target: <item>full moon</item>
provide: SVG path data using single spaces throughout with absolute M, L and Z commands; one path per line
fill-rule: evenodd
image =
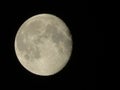
M 59 72 L 65 67 L 69 60 L 72 52 L 72 36 L 69 29 L 62 19 L 56 16 L 51 14 L 39 14 L 34 16 L 33 16 L 26 20 L 20 27 L 16 34 L 15 39 L 14 48 L 15 46 L 15 52 L 18 59 L 18 60 L 25 69 L 34 74 L 42 76 L 46 76 L 53 75 Z

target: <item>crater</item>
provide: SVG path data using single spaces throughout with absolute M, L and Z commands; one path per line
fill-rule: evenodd
M 27 60 L 31 59 L 30 58 L 28 54 L 28 53 L 24 55 L 24 58 Z

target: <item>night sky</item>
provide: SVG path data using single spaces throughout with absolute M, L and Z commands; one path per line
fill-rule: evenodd
M 1 19 L 2 24 L 1 25 L 2 28 L 0 32 L 1 34 L 0 39 L 1 43 L 0 46 L 1 50 L 0 69 L 1 73 L 0 74 L 0 82 L 2 82 L 1 86 L 5 87 L 9 86 L 11 88 L 16 88 L 37 89 L 62 89 L 62 90 L 66 88 L 66 89 L 79 90 L 96 90 L 96 60 L 99 60 L 98 61 L 103 58 L 104 54 L 104 33 L 101 29 L 101 31 L 96 31 L 96 16 L 94 7 L 91 2 L 86 1 L 64 0 L 16 0 L 12 1 L 4 1 L 0 3 Z M 21 25 L 24 21 L 32 16 L 37 14 L 41 14 L 42 13 L 48 13 L 53 14 L 59 17 L 66 23 L 69 28 L 72 35 L 73 43 L 73 51 L 70 60 L 65 68 L 60 72 L 55 75 L 48 77 L 39 76 L 32 74 L 23 68 L 20 63 L 19 63 L 15 54 L 14 47 L 14 41 L 17 31 Z

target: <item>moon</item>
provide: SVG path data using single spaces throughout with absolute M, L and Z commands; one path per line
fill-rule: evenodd
M 16 57 L 17 55 L 18 60 L 23 67 L 30 72 L 41 76 L 48 76 L 53 75 L 59 72 L 65 67 L 69 60 L 72 52 L 72 36 L 69 29 L 62 19 L 56 16 L 51 14 L 40 14 L 32 16 L 28 19 L 21 25 L 16 34 L 15 39 L 14 45 L 15 49 Z

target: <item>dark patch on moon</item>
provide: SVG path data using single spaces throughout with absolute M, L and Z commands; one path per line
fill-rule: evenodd
M 50 24 L 48 24 L 46 29 L 47 29 L 45 33 L 48 33 L 50 35 L 51 34 L 52 41 L 56 44 L 56 48 L 57 46 L 60 52 L 61 51 L 63 53 L 64 53 L 62 49 L 64 49 L 59 46 L 60 42 L 62 42 L 64 46 L 68 51 L 69 49 L 70 51 L 71 47 L 72 42 L 71 44 L 72 41 L 68 39 L 67 38 L 62 32 L 62 30 L 60 31 L 59 32 L 57 27 Z M 58 25 L 58 27 L 59 27 L 59 26 Z M 64 32 L 64 31 L 63 30 L 63 32 Z
M 39 48 L 35 47 L 36 49 L 33 48 L 33 46 L 30 46 L 29 50 L 27 47 L 26 51 L 23 51 L 27 53 L 26 54 L 24 57 L 26 58 L 26 60 L 34 61 L 34 59 L 39 59 L 40 57 L 40 52 Z
M 35 45 L 39 44 L 43 44 L 45 42 L 42 40 L 43 36 L 41 35 L 36 35 L 36 37 L 34 37 L 33 43 L 37 44 Z M 45 37 L 45 36 L 44 35 L 44 37 Z M 47 37 L 46 36 L 46 38 L 47 38 Z
M 65 42 L 64 41 L 66 38 L 60 30 L 59 32 L 57 27 L 50 24 L 48 24 L 46 29 L 47 29 L 45 33 L 51 34 L 52 41 L 57 44 L 61 41 L 61 42 Z

